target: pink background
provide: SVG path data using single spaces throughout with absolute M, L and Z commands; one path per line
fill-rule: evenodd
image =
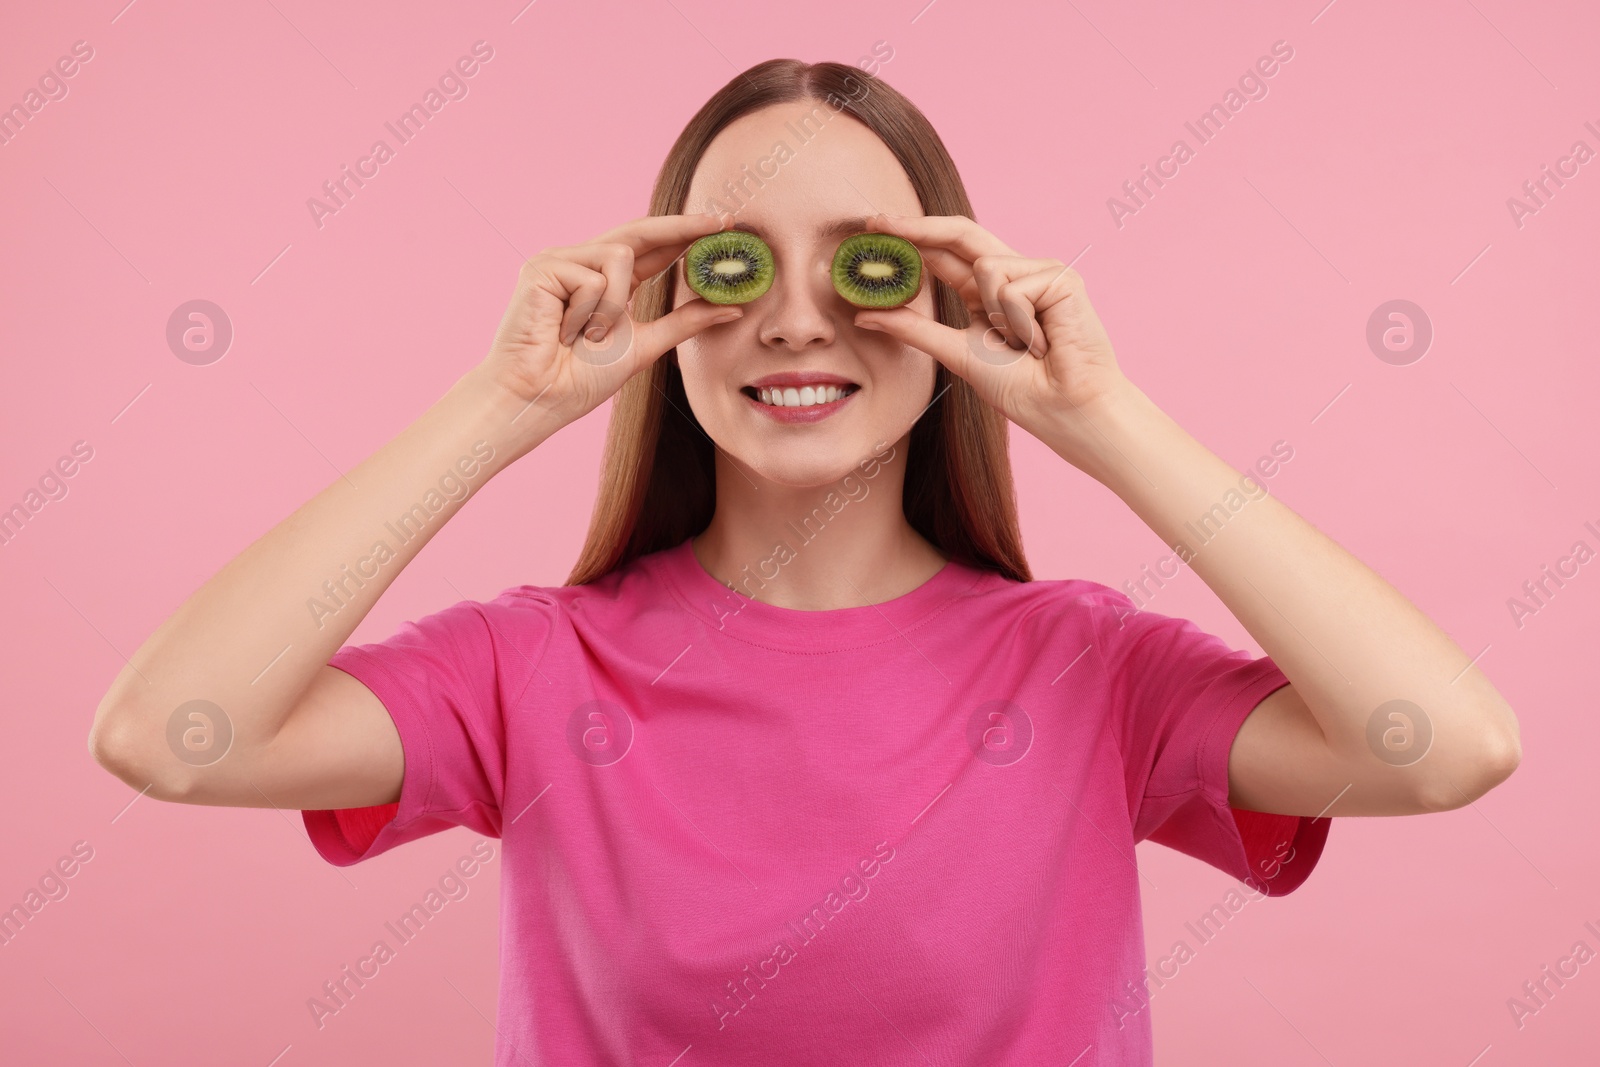
M 92 711 L 127 656 L 197 586 L 254 539 L 405 426 L 485 353 L 523 257 L 640 216 L 662 154 L 696 108 L 737 71 L 776 55 L 855 62 L 886 41 L 894 56 L 878 73 L 924 108 L 964 172 L 980 222 L 1025 254 L 1076 261 L 1128 375 L 1212 450 L 1242 469 L 1283 439 L 1295 452 L 1269 489 L 1395 584 L 1469 651 L 1520 713 L 1525 760 L 1517 775 L 1471 808 L 1422 818 L 1338 820 L 1317 873 L 1288 899 L 1252 902 L 1153 998 L 1158 1063 L 1554 1064 L 1593 1059 L 1600 964 L 1590 964 L 1519 1030 L 1506 1002 L 1600 923 L 1600 862 L 1593 847 L 1600 564 L 1591 564 L 1519 629 L 1506 602 L 1599 522 L 1593 307 L 1600 161 L 1591 162 L 1519 229 L 1505 202 L 1600 122 L 1595 13 L 1583 3 L 1275 4 L 933 4 L 504 3 L 355 5 L 110 1 L 17 7 L 0 38 L 0 105 L 10 105 L 80 39 L 95 55 L 0 153 L 2 510 L 82 439 L 94 456 L 0 553 L 6 689 L 0 906 L 9 907 L 81 839 L 95 854 L 0 955 L 0 1024 L 11 1062 L 305 1064 L 490 1061 L 496 991 L 498 861 L 319 1032 L 305 1002 L 471 847 L 473 835 L 455 830 L 344 871 L 316 857 L 294 812 L 187 807 L 138 798 L 86 754 Z M 485 489 L 403 574 L 355 635 L 377 641 L 406 619 L 516 584 L 559 584 L 577 554 L 592 501 L 607 406 L 567 429 Z M 1026 548 L 1039 577 L 1086 577 L 1118 587 L 1167 550 L 1117 499 L 1013 427 Z M 495 54 L 424 130 L 319 230 L 305 203 L 480 38 Z M 1177 137 L 1279 39 L 1295 50 L 1255 100 L 1120 229 L 1106 203 Z M 1236 882 L 1186 856 L 1144 844 L 1146 931 L 1152 962 Z M 236 330 L 224 359 L 202 367 L 179 361 L 164 340 L 172 309 L 196 297 L 221 304 Z M 1425 357 L 1402 367 L 1378 360 L 1364 339 L 1370 312 L 1397 297 L 1419 303 L 1436 330 Z M 1200 580 L 1186 570 L 1149 605 L 1260 651 Z

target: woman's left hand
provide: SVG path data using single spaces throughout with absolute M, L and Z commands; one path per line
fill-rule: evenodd
M 966 331 L 951 328 L 907 306 L 886 310 L 859 310 L 855 325 L 880 330 L 930 355 L 971 384 L 982 399 L 1045 442 L 1058 446 L 1061 435 L 1090 434 L 1085 410 L 1126 385 L 1106 333 L 1087 298 L 1081 275 L 1058 259 L 1025 258 L 966 216 L 879 216 L 869 219 L 868 229 L 901 236 L 917 246 L 927 270 L 954 287 L 973 319 Z

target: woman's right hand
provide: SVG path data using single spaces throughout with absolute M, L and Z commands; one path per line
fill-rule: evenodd
M 516 457 L 518 447 L 583 415 L 617 390 L 628 377 L 732 309 L 696 299 L 649 323 L 633 324 L 624 309 L 637 285 L 668 268 L 695 239 L 720 228 L 715 217 L 682 215 L 639 218 L 580 246 L 545 250 L 524 265 L 511 303 L 487 357 L 399 434 L 247 547 L 187 599 L 135 652 L 96 708 L 88 745 L 96 761 L 142 794 L 184 803 L 322 810 L 394 803 L 401 795 L 406 759 L 399 729 L 377 694 L 330 662 L 380 596 L 471 494 L 448 489 L 475 489 Z M 226 738 L 209 758 L 174 739 L 174 723 L 200 722 L 203 715 L 207 739 Z M 578 334 L 591 312 L 603 313 L 611 327 L 605 336 L 586 341 Z M 321 582 L 332 602 L 305 598 Z M 263 649 L 284 650 L 266 666 Z M 491 424 L 504 412 L 515 427 Z
M 697 297 L 653 321 L 636 324 L 626 309 L 637 286 L 670 266 L 694 240 L 723 228 L 722 218 L 712 214 L 643 216 L 576 246 L 547 248 L 523 264 L 514 294 L 480 371 L 525 402 L 542 406 L 563 426 L 591 411 L 662 354 L 712 324 L 736 319 L 743 313 L 735 306 L 713 304 Z

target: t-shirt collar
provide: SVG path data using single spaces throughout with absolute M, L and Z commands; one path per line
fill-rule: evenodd
M 707 623 L 711 628 L 748 643 L 790 651 L 815 653 L 841 650 L 897 639 L 901 634 L 928 621 L 989 573 L 951 559 L 935 574 L 913 590 L 882 603 L 825 610 L 804 610 L 775 606 L 752 598 L 723 584 L 703 567 L 694 552 L 692 537 L 659 553 L 656 564 L 685 608 Z M 762 583 L 781 571 L 782 557 L 754 561 L 733 580 L 759 594 Z M 804 546 L 790 552 L 806 552 Z

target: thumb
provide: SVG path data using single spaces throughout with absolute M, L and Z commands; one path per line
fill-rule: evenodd
M 953 372 L 977 386 L 992 378 L 997 383 L 1007 367 L 1027 355 L 1026 350 L 1011 349 L 996 328 L 989 327 L 981 318 L 974 317 L 972 324 L 964 330 L 955 329 L 907 307 L 885 310 L 864 310 L 858 313 L 855 320 L 857 327 L 881 331 L 932 356 Z
M 714 325 L 735 320 L 743 315 L 742 309 L 735 305 L 719 305 L 697 298 L 650 322 L 638 324 L 636 328 L 636 342 L 642 364 L 654 361 L 663 353 Z

